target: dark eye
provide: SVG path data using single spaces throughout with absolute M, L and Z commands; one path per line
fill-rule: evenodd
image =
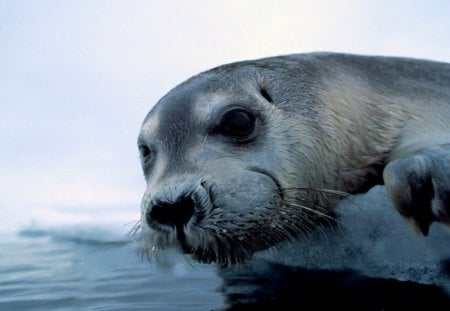
M 234 138 L 247 138 L 253 133 L 255 126 L 255 116 L 249 112 L 242 109 L 235 109 L 229 111 L 224 114 L 221 120 L 219 125 L 218 130 L 221 134 Z
M 139 148 L 140 155 L 142 159 L 143 160 L 145 161 L 147 159 L 151 156 L 151 151 L 149 147 L 144 145 L 141 145 L 137 148 Z

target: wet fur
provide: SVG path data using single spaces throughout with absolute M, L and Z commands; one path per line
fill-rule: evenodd
M 374 185 L 383 183 L 383 169 L 393 160 L 408 157 L 429 145 L 450 141 L 450 64 L 410 59 L 325 53 L 311 53 L 235 63 L 214 68 L 186 81 L 167 94 L 146 118 L 139 138 L 141 144 L 159 144 L 169 151 L 152 171 L 144 165 L 144 172 L 149 185 L 142 204 L 143 221 L 134 230 L 135 236 L 142 241 L 142 253 L 150 259 L 158 255 L 158 250 L 173 247 L 201 262 L 215 262 L 224 265 L 245 261 L 255 252 L 301 236 L 306 236 L 322 222 L 334 222 L 332 208 L 346 194 L 365 192 Z M 205 163 L 188 157 L 193 154 L 203 161 L 208 161 L 202 148 L 213 148 L 206 142 L 212 138 L 205 135 L 204 142 L 194 149 L 186 140 L 191 136 L 202 135 L 203 119 L 195 120 L 186 116 L 209 116 L 217 103 L 228 100 L 234 93 L 243 97 L 238 99 L 252 107 L 262 120 L 259 145 L 253 146 L 255 150 L 267 150 L 266 159 L 272 159 L 272 170 L 268 174 L 274 181 L 272 186 L 273 201 L 247 208 L 249 202 L 243 201 L 240 209 L 228 209 L 223 199 L 227 189 L 216 180 L 207 178 L 207 186 L 199 186 L 199 182 L 192 181 L 181 187 L 183 175 L 201 180 L 205 177 L 195 171 Z M 145 215 L 154 197 L 172 193 L 171 201 L 178 190 L 201 194 L 195 218 L 196 222 L 167 232 L 156 232 L 148 228 Z M 240 149 L 230 146 L 226 153 L 209 154 L 216 162 L 219 157 L 238 167 L 236 173 L 253 170 L 255 178 L 264 178 L 265 170 L 239 163 Z M 177 184 L 176 190 L 159 183 L 170 184 L 170 180 Z M 271 148 L 263 149 L 262 142 L 270 142 Z M 438 132 L 443 134 L 435 139 L 430 139 Z

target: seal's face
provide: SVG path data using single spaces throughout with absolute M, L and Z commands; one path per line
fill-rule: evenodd
M 298 115 L 292 117 L 276 108 L 268 92 L 253 81 L 238 83 L 228 83 L 206 75 L 192 79 L 171 91 L 152 109 L 144 121 L 138 141 L 143 171 L 147 182 L 147 188 L 142 201 L 141 226 L 146 255 L 152 255 L 160 249 L 176 248 L 202 262 L 217 262 L 223 264 L 239 262 L 248 258 L 256 251 L 270 247 L 281 241 L 297 236 L 307 230 L 313 216 L 305 206 L 299 206 L 299 202 L 305 202 L 306 198 L 301 198 L 289 191 L 290 186 L 302 184 L 301 175 L 292 169 L 299 166 L 294 159 L 302 159 L 300 149 L 305 149 L 301 142 L 289 143 L 288 135 L 295 135 L 300 131 Z M 305 213 L 297 212 L 300 207 L 305 207 Z

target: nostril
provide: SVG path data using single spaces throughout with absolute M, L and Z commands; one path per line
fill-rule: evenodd
M 152 225 L 152 223 L 157 223 L 163 225 L 174 226 L 174 227 L 187 224 L 190 219 L 194 214 L 195 208 L 195 203 L 190 196 L 186 196 L 179 199 L 175 203 L 164 202 L 160 202 L 152 206 L 152 207 L 149 213 L 147 213 L 146 220 L 149 225 Z

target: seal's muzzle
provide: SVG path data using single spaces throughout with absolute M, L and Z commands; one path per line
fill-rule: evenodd
M 147 212 L 146 216 L 146 220 L 148 225 L 154 228 L 159 228 L 162 226 L 167 226 L 177 228 L 185 226 L 193 216 L 195 211 L 195 204 L 194 200 L 191 195 L 183 195 L 175 200 L 174 202 L 160 201 L 152 205 Z

